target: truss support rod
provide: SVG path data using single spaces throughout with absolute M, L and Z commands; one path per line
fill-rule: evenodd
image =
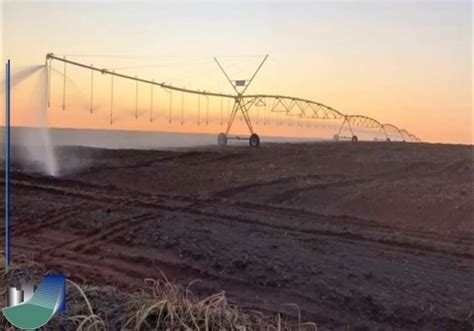
M 49 109 L 51 106 L 51 69 L 51 60 L 47 61 L 46 60 L 48 67 L 47 80 L 47 103 Z
M 338 132 L 337 135 L 339 136 L 342 131 L 342 129 L 346 121 L 345 117 L 344 120 L 341 125 L 341 127 L 340 127 Z
M 92 115 L 93 111 L 93 84 L 94 72 L 95 71 L 91 70 L 91 85 L 90 102 L 90 112 Z
M 136 81 L 136 90 L 135 107 L 135 118 L 138 119 L 138 81 Z M 137 78 L 137 76 L 134 77 Z
M 197 125 L 199 126 L 200 124 L 200 96 L 202 95 L 198 95 L 198 121 Z
M 251 98 L 249 102 L 245 103 L 244 104 L 242 96 L 248 88 L 265 62 L 269 55 L 267 54 L 256 69 L 248 83 L 247 83 L 244 88 L 240 93 L 239 91 L 225 71 L 224 69 L 217 59 L 218 58 L 213 58 L 234 90 L 237 94 L 235 101 L 234 107 L 231 115 L 229 119 L 228 126 L 226 132 L 227 135 L 231 128 L 236 115 L 237 111 L 240 111 L 243 119 L 244 119 L 251 133 L 254 134 L 254 132 L 250 117 L 248 112 L 252 105 L 258 97 Z
M 338 135 L 340 135 L 344 126 L 345 123 L 347 123 L 347 125 L 353 137 L 354 135 L 354 133 L 352 127 L 350 123 L 350 120 L 347 119 L 347 115 L 344 119 L 344 120 L 339 130 Z
M 251 122 L 250 115 L 249 117 L 248 110 L 250 109 L 251 105 L 251 103 L 249 107 L 248 104 L 241 104 L 241 110 L 244 118 L 246 122 L 248 127 L 251 134 L 253 134 L 255 133 L 252 125 Z
M 194 94 L 211 96 L 220 97 L 231 98 L 235 98 L 235 95 L 202 91 L 183 88 L 173 86 L 163 83 L 158 83 L 151 80 L 148 80 L 114 72 L 106 69 L 101 69 L 73 61 L 58 57 L 53 54 L 48 54 L 46 59 L 51 59 L 59 61 L 76 66 L 81 67 L 99 72 L 103 74 L 107 74 L 122 78 L 140 82 L 147 84 L 152 84 L 158 86 L 165 89 L 184 92 Z
M 349 119 L 347 122 L 349 128 L 352 135 L 353 137 L 354 135 L 354 133 L 351 125 Z
M 302 102 L 306 103 L 326 109 L 331 112 L 335 114 L 335 119 L 344 117 L 346 115 L 339 111 L 333 108 L 317 102 L 307 99 L 300 98 L 287 96 L 283 95 L 276 95 L 264 94 L 260 95 L 258 94 L 253 94 L 251 95 L 242 95 L 241 97 L 245 99 L 260 98 L 274 99 L 278 100 L 273 106 L 271 111 L 274 111 L 279 104 L 283 106 L 285 109 L 294 107 L 293 105 L 287 106 L 282 102 L 284 99 L 291 100 L 291 102 Z
M 379 135 L 383 128 L 384 127 L 380 127 L 375 136 L 375 139 L 377 139 Z
M 215 56 L 214 59 L 220 69 L 226 78 L 237 94 L 241 94 L 240 93 L 232 81 L 223 68 Z
M 115 76 L 111 75 L 111 99 L 110 116 L 110 123 L 112 126 L 113 122 L 113 99 L 114 93 L 113 95 L 114 83 L 114 77 Z
M 206 95 L 206 124 L 208 127 L 209 123 L 209 99 Z
M 66 58 L 64 56 L 64 62 L 63 79 L 63 100 L 62 109 L 65 110 L 65 106 L 66 90 Z
M 344 121 L 342 123 L 337 135 L 339 136 L 341 133 L 345 123 L 347 122 L 347 118 L 345 117 L 344 116 Z
M 150 87 L 150 122 L 153 122 L 153 84 L 151 84 Z
M 222 127 L 223 123 L 223 98 L 221 98 L 220 103 L 220 124 Z
M 237 100 L 236 100 L 233 106 L 229 119 L 227 127 L 225 134 L 228 135 L 229 133 L 235 118 L 238 108 L 239 104 Z
M 262 61 L 258 67 L 249 81 L 246 85 L 242 92 L 241 91 L 242 96 L 246 91 L 256 76 L 267 59 L 268 58 L 268 54 L 267 54 Z
M 229 134 L 230 130 L 235 119 L 236 114 L 240 111 L 242 115 L 243 119 L 244 119 L 251 134 L 255 133 L 252 125 L 250 117 L 248 113 L 249 110 L 255 101 L 255 99 L 245 102 L 241 98 L 237 97 L 234 104 L 231 115 L 230 116 L 228 124 L 226 131 L 226 135 Z
M 184 93 L 182 93 L 181 96 L 181 125 L 184 125 Z
M 170 96 L 169 103 L 169 124 L 173 123 L 172 122 L 172 90 L 170 90 L 169 95 Z
M 399 135 L 400 135 L 402 142 L 404 139 L 403 134 L 401 129 L 400 131 L 399 129 Z

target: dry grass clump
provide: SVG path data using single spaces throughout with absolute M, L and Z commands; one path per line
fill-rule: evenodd
M 100 316 L 95 314 L 91 304 L 87 296 L 78 284 L 70 280 L 66 280 L 68 284 L 77 290 L 84 300 L 87 308 L 87 314 L 76 315 L 74 316 L 68 317 L 68 320 L 73 323 L 77 331 L 99 331 L 108 330 L 107 325 L 104 321 Z
M 301 323 L 299 311 L 295 304 L 298 314 L 298 322 L 292 323 L 278 314 L 274 317 L 269 317 L 259 312 L 253 311 L 244 311 L 229 302 L 223 291 L 200 299 L 189 290 L 193 283 L 186 287 L 170 282 L 163 274 L 161 280 L 146 279 L 144 288 L 140 292 L 133 295 L 125 294 L 118 300 L 112 301 L 110 309 L 97 313 L 90 302 L 94 302 L 96 306 L 101 303 L 107 305 L 103 294 L 108 295 L 116 292 L 106 287 L 82 287 L 68 279 L 68 312 L 55 317 L 41 330 L 70 329 L 82 331 L 129 330 L 141 331 L 146 330 L 200 330 L 204 331 L 221 330 L 233 330 L 237 331 L 256 330 L 272 330 L 285 331 L 296 330 L 301 331 L 318 329 L 314 323 Z M 38 283 L 46 272 L 31 256 L 16 257 L 8 273 L 0 275 L 0 307 L 6 307 L 6 289 L 17 281 L 33 281 Z M 0 330 L 14 330 L 8 323 L 2 314 L 0 314 Z
M 197 298 L 190 290 L 190 286 L 185 287 L 169 282 L 163 275 L 163 280 L 157 280 L 149 279 L 145 280 L 145 290 L 132 301 L 129 311 L 131 315 L 124 325 L 125 329 L 138 331 L 145 330 L 203 330 L 208 331 L 217 330 L 317 330 L 315 323 L 299 323 L 292 325 L 278 314 L 274 320 L 258 312 L 251 311 L 245 312 L 230 304 L 223 291 L 201 299 Z

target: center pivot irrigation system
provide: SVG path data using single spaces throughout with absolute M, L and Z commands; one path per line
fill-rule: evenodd
M 354 127 L 369 129 L 374 133 L 374 140 L 389 141 L 393 140 L 413 142 L 420 142 L 421 140 L 411 133 L 392 124 L 383 124 L 372 118 L 361 115 L 348 115 L 321 103 L 306 99 L 281 95 L 259 94 L 245 94 L 251 84 L 267 59 L 268 55 L 264 57 L 249 80 L 240 80 L 231 79 L 217 58 L 213 58 L 236 94 L 218 93 L 178 87 L 166 83 L 162 83 L 116 72 L 105 68 L 99 68 L 67 59 L 66 56 L 58 56 L 50 52 L 46 57 L 46 64 L 49 68 L 48 83 L 48 107 L 50 103 L 50 80 L 51 64 L 52 60 L 63 62 L 64 66 L 63 111 L 65 107 L 66 75 L 66 64 L 86 69 L 91 70 L 91 96 L 91 113 L 93 106 L 94 71 L 111 77 L 110 123 L 113 124 L 113 96 L 114 88 L 113 81 L 114 77 L 135 81 L 137 85 L 142 83 L 151 85 L 151 107 L 153 107 L 153 86 L 160 87 L 170 94 L 170 114 L 172 107 L 172 91 L 182 93 L 181 101 L 183 106 L 185 94 L 191 94 L 200 96 L 221 98 L 221 124 L 222 122 L 222 99 L 233 100 L 233 105 L 231 109 L 225 131 L 218 134 L 217 141 L 219 145 L 226 145 L 229 139 L 242 140 L 248 139 L 250 146 L 257 147 L 260 143 L 260 138 L 254 129 L 249 111 L 254 107 L 268 107 L 270 112 L 276 113 L 301 120 L 341 120 L 340 128 L 333 138 L 335 141 L 344 140 L 358 141 L 358 137 L 354 131 Z M 242 116 L 250 132 L 250 136 L 244 137 L 229 134 L 238 113 Z M 349 130 L 350 136 L 341 135 L 345 127 Z M 209 99 L 207 105 L 207 113 L 209 113 Z M 198 109 L 200 109 L 200 99 L 198 99 Z

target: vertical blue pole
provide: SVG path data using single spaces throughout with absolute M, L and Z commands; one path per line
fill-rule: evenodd
M 5 129 L 5 274 L 9 271 L 10 260 L 11 256 L 10 247 L 10 179 L 10 113 L 10 92 L 11 87 L 10 74 L 10 60 L 8 60 L 6 64 L 6 106 Z

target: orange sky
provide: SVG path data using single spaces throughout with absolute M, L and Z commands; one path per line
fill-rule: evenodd
M 472 109 L 472 7 L 470 1 L 440 2 L 382 2 L 292 3 L 250 2 L 242 6 L 236 2 L 216 3 L 141 3 L 77 2 L 61 3 L 35 2 L 3 3 L 2 37 L 3 58 L 12 58 L 15 72 L 27 71 L 28 66 L 43 64 L 45 53 L 72 54 L 119 54 L 123 57 L 69 57 L 78 61 L 109 68 L 135 67 L 116 71 L 191 88 L 229 93 L 231 89 L 211 57 L 219 56 L 234 79 L 248 79 L 261 57 L 242 56 L 250 54 L 271 54 L 249 91 L 253 93 L 281 94 L 306 98 L 327 104 L 345 113 L 371 116 L 384 123 L 393 123 L 430 142 L 472 143 L 473 130 Z M 114 129 L 220 132 L 220 99 L 210 100 L 210 125 L 197 125 L 197 96 L 185 96 L 185 126 L 180 124 L 181 94 L 173 94 L 173 123 L 168 124 L 169 94 L 165 91 L 154 90 L 155 122 L 150 124 L 150 86 L 139 85 L 139 119 L 135 120 L 135 83 L 116 80 L 114 95 Z M 95 114 L 90 116 L 90 72 L 67 67 L 67 110 L 62 112 L 62 63 L 54 62 L 51 95 L 52 106 L 48 111 L 49 125 L 59 127 L 109 128 L 110 96 L 109 77 L 96 77 L 94 90 Z M 14 125 L 37 125 L 38 102 L 44 99 L 44 75 L 38 72 L 14 87 Z M 271 125 L 264 125 L 259 120 L 258 132 L 262 134 L 331 136 L 336 123 L 318 123 L 316 127 L 282 125 L 275 117 Z M 206 100 L 201 99 L 201 113 L 205 123 Z M 246 132 L 239 120 L 236 132 Z M 256 109 L 252 114 L 256 122 Z

